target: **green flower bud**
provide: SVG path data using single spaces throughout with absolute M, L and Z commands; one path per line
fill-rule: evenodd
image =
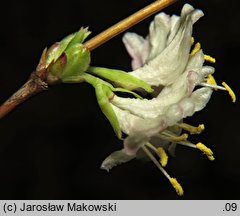
M 82 44 L 75 44 L 68 48 L 67 48 L 54 64 L 50 65 L 48 79 L 54 80 L 52 78 L 56 77 L 62 82 L 67 82 L 68 78 L 75 77 L 81 75 L 86 71 L 89 66 L 90 62 L 90 55 L 89 51 L 85 48 L 84 48 Z
M 47 81 L 49 84 L 53 84 L 57 82 L 64 82 L 73 77 L 78 76 L 82 74 L 86 71 L 89 66 L 90 62 L 90 53 L 82 44 L 87 37 L 90 33 L 86 28 L 82 28 L 77 32 L 72 34 L 66 37 L 62 40 L 52 45 L 48 50 L 43 53 L 41 60 L 40 59 L 41 65 L 37 68 L 46 68 L 48 71 Z

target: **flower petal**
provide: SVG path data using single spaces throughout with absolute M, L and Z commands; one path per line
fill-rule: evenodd
M 150 50 L 149 57 L 148 55 L 147 61 L 151 60 L 161 53 L 164 49 L 166 47 L 168 35 L 170 30 L 170 16 L 164 13 L 158 13 L 160 14 L 156 15 L 153 22 L 151 22 L 149 29 L 149 34 Z
M 114 111 L 116 115 L 122 131 L 127 134 L 131 133 L 131 132 L 136 126 L 135 127 L 135 123 L 138 119 L 142 119 L 141 118 L 137 116 L 130 113 L 129 111 L 123 110 L 112 104 L 111 105 L 111 106 Z
M 135 33 L 125 33 L 122 40 L 129 54 L 132 58 L 132 66 L 133 70 L 134 70 L 142 66 L 144 63 L 148 55 L 149 51 L 149 49 L 148 40 L 146 40 L 142 37 Z
M 177 104 L 175 104 L 169 108 L 167 112 L 166 113 L 166 117 L 168 120 L 167 122 L 168 126 L 171 126 L 175 124 L 180 120 L 186 117 L 192 116 L 195 112 L 199 111 L 205 107 L 208 102 L 210 98 L 212 93 L 212 89 L 207 87 L 203 87 L 199 89 L 198 89 L 192 93 L 191 97 L 185 98 Z
M 116 151 L 112 153 L 103 161 L 101 165 L 101 169 L 107 170 L 108 171 L 113 168 L 113 167 L 123 163 L 125 163 L 135 158 L 134 156 L 130 156 L 124 153 L 124 152 L 123 148 L 122 150 Z
M 204 60 L 205 62 L 204 57 L 204 55 L 202 50 L 199 50 L 199 51 L 194 54 L 194 55 L 190 57 L 187 65 L 186 70 L 190 70 L 199 71 L 203 66 Z
M 180 24 L 180 20 L 181 20 L 179 16 L 173 15 L 171 16 L 170 25 L 171 27 L 167 42 L 167 45 L 169 45 L 172 41 L 176 34 L 179 29 Z
M 150 100 L 145 99 L 141 100 L 142 99 L 124 98 L 116 96 L 111 101 L 114 105 L 122 109 L 127 110 L 131 113 L 135 115 L 139 116 L 143 118 L 155 118 L 160 115 L 164 114 L 164 113 L 169 106 L 180 101 L 183 98 L 189 95 L 192 91 L 195 86 L 196 82 L 198 79 L 198 74 L 193 71 L 189 71 L 181 75 L 177 81 L 173 84 L 164 88 L 157 97 Z
M 195 90 L 192 95 L 191 98 L 194 102 L 195 108 L 194 107 L 194 112 L 200 111 L 201 110 L 205 107 L 209 100 L 213 91 L 211 88 L 206 87 L 202 87 L 202 88 Z
M 179 75 L 183 73 L 189 58 L 189 52 L 191 47 L 191 43 L 192 25 L 197 19 L 203 15 L 201 11 L 195 10 L 183 17 L 181 17 L 181 24 L 176 34 L 176 35 L 170 43 L 158 56 L 142 67 L 130 73 L 131 74 L 145 81 L 151 85 L 155 86 L 164 85 L 168 85 L 174 82 Z
M 135 133 L 127 137 L 124 141 L 124 150 L 127 155 L 135 155 L 139 149 L 147 143 L 149 139 L 147 136 L 141 133 Z
M 206 77 L 210 74 L 213 74 L 215 72 L 215 68 L 210 66 L 203 66 L 200 72 L 198 72 L 202 75 L 200 76 Z
M 150 119 L 139 119 L 135 122 L 136 126 L 134 129 L 124 141 L 124 149 L 127 155 L 135 155 L 139 149 L 143 146 L 149 141 L 151 137 L 158 133 L 160 131 L 164 130 L 167 126 L 165 116 L 159 116 L 158 118 Z

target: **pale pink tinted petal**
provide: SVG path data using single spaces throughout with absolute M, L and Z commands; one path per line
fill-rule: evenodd
M 124 141 L 124 152 L 128 155 L 135 155 L 138 150 L 147 143 L 149 138 L 143 134 L 139 133 L 135 133 L 134 135 L 131 135 L 127 137 Z
M 114 167 L 115 166 L 119 165 L 123 163 L 125 163 L 135 158 L 134 156 L 130 156 L 125 153 L 123 149 L 122 150 L 116 151 L 112 153 L 103 161 L 101 165 L 101 169 L 107 170 L 108 171 Z
M 148 52 L 145 40 L 144 38 L 134 33 L 126 33 L 123 37 L 123 42 L 129 54 L 132 58 L 132 67 L 134 70 L 140 67 L 144 64 L 144 60 L 143 56 L 147 54 L 145 53 Z

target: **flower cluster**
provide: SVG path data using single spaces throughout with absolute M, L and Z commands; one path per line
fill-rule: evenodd
M 184 118 L 192 115 L 196 112 L 202 110 L 208 102 L 214 89 L 219 89 L 228 91 L 235 103 L 236 99 L 234 93 L 225 82 L 222 86 L 218 86 L 215 81 L 213 75 L 214 71 L 213 67 L 204 65 L 205 61 L 214 63 L 216 59 L 204 54 L 199 43 L 194 44 L 194 40 L 192 36 L 192 31 L 193 25 L 204 13 L 200 10 L 195 9 L 190 5 L 185 3 L 180 16 L 170 16 L 163 13 L 158 14 L 150 25 L 148 37 L 144 38 L 134 33 L 126 33 L 123 38 L 124 43 L 128 52 L 132 58 L 132 65 L 133 71 L 128 74 L 145 82 L 153 87 L 152 99 L 132 98 L 126 98 L 118 96 L 107 86 L 100 85 L 104 90 L 108 105 L 115 115 L 118 127 L 128 136 L 124 140 L 124 145 L 123 149 L 114 152 L 104 160 L 101 166 L 102 169 L 108 170 L 117 165 L 131 160 L 139 156 L 145 155 L 150 158 L 168 179 L 175 189 L 178 195 L 183 195 L 183 189 L 176 179 L 171 177 L 163 167 L 167 165 L 168 158 L 168 154 L 173 155 L 178 144 L 187 146 L 198 149 L 204 153 L 210 160 L 214 160 L 213 152 L 202 143 L 194 144 L 188 141 L 188 133 L 181 134 L 182 130 L 188 131 L 191 134 L 200 133 L 204 128 L 203 124 L 196 127 L 182 122 Z

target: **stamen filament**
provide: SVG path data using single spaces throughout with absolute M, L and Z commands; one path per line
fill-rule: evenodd
M 170 141 L 175 142 L 184 141 L 182 140 L 187 140 L 188 136 L 188 134 L 184 133 L 182 135 L 178 136 L 175 135 L 170 133 L 167 131 L 163 131 L 162 134 L 168 136 L 169 136 Z
M 193 148 L 197 148 L 196 145 L 188 141 L 183 141 L 176 143 L 178 144 L 189 147 Z
M 147 148 L 144 145 L 142 148 L 143 150 L 146 154 L 153 162 L 159 169 L 167 178 L 170 182 L 176 191 L 179 196 L 182 196 L 184 192 L 181 185 L 180 185 L 176 179 L 177 178 L 174 178 L 170 177 L 170 176 L 160 164 Z
M 142 148 L 143 150 L 146 154 L 158 168 L 166 177 L 170 182 L 171 177 L 170 176 L 160 164 L 148 149 L 144 146 Z
M 209 87 L 214 89 L 218 89 L 221 90 L 226 91 L 226 88 L 225 88 L 221 86 L 212 84 L 205 83 L 201 83 L 199 84 L 200 86 Z
M 147 142 L 146 145 L 148 147 L 152 150 L 160 157 L 159 151 L 158 151 L 156 147 L 151 144 L 152 143 Z

